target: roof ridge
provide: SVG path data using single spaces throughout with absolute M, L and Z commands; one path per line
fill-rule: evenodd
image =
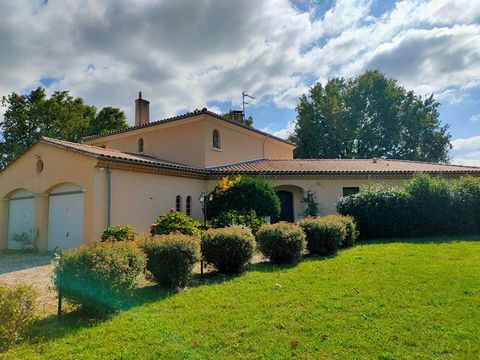
M 296 145 L 288 140 L 284 139 L 247 125 L 241 123 L 237 121 L 229 119 L 221 115 L 211 111 L 209 111 L 205 106 L 203 109 L 185 113 L 185 114 L 178 115 L 159 120 L 157 120 L 144 124 L 131 126 L 125 129 L 112 130 L 103 134 L 92 135 L 88 136 L 82 137 L 82 142 L 104 137 L 110 136 L 149 127 L 187 118 L 199 115 L 206 114 L 219 119 L 225 121 L 229 123 L 243 128 L 263 135 L 290 145 Z

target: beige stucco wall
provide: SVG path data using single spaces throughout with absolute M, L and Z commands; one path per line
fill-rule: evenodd
M 90 140 L 88 144 L 134 153 L 138 152 L 138 142 L 141 137 L 144 141 L 144 154 L 171 161 L 198 167 L 206 167 L 263 158 L 280 159 L 289 159 L 293 157 L 293 146 L 226 122 L 205 114 L 201 114 L 195 117 L 171 122 L 160 125 L 114 135 L 105 138 Z M 220 131 L 221 150 L 213 149 L 212 138 L 214 128 Z
M 46 250 L 47 246 L 48 224 L 48 209 L 49 193 L 58 185 L 66 183 L 74 183 L 84 189 L 84 235 L 86 239 L 91 239 L 96 231 L 94 224 L 98 221 L 96 217 L 98 204 L 103 204 L 103 200 L 96 197 L 94 182 L 96 169 L 94 168 L 96 160 L 86 156 L 42 143 L 38 143 L 0 173 L 0 196 L 2 203 L 0 210 L 0 248 L 5 248 L 7 244 L 9 197 L 13 192 L 19 189 L 25 189 L 35 194 L 35 214 L 36 226 L 39 232 L 38 245 L 39 250 Z M 44 168 L 42 172 L 37 172 L 36 165 L 39 158 L 44 162 Z
M 155 218 L 175 207 L 175 199 L 178 194 L 182 197 L 182 205 L 181 210 L 185 213 L 185 204 L 187 196 L 192 196 L 192 216 L 202 221 L 202 210 L 199 198 L 201 192 L 205 190 L 205 180 L 165 175 L 160 175 L 113 169 L 111 177 L 112 191 L 112 204 L 111 225 L 132 225 L 135 231 L 139 233 L 147 232 L 151 223 L 153 222 Z
M 204 167 L 205 165 L 203 129 L 205 125 L 198 119 L 188 119 L 173 122 L 158 126 L 141 129 L 88 142 L 90 144 L 132 153 L 138 153 L 138 142 L 141 137 L 144 142 L 144 154 L 165 160 L 198 167 Z
M 387 186 L 402 186 L 406 179 L 378 178 L 354 178 L 350 179 L 346 178 L 320 178 L 314 179 L 290 178 L 278 179 L 266 179 L 278 190 L 285 190 L 293 192 L 293 198 L 294 214 L 296 219 L 300 219 L 304 217 L 305 213 L 305 205 L 303 201 L 303 196 L 304 192 L 309 190 L 315 193 L 319 207 L 319 215 L 336 214 L 336 204 L 338 200 L 343 194 L 343 187 L 363 187 L 368 185 L 381 183 Z M 207 186 L 209 190 L 213 189 L 219 180 L 207 180 Z
M 374 178 L 370 179 L 366 178 L 362 179 L 346 179 L 339 178 L 337 179 L 297 179 L 293 180 L 289 179 L 277 179 L 270 181 L 274 186 L 280 188 L 287 185 L 295 185 L 306 191 L 310 190 L 316 194 L 317 200 L 319 207 L 319 215 L 336 214 L 336 204 L 343 195 L 343 187 L 357 187 L 361 188 L 367 185 L 382 183 L 387 186 L 400 186 L 404 183 L 405 179 L 384 179 Z M 296 218 L 300 218 L 304 216 L 305 206 L 302 198 L 301 200 L 294 191 L 294 209 Z
M 211 117 L 205 117 L 204 124 L 205 162 L 207 167 L 265 158 L 276 159 L 292 159 L 294 147 L 257 133 L 239 127 Z M 221 150 L 214 149 L 212 145 L 212 136 L 215 129 L 219 130 L 220 136 Z

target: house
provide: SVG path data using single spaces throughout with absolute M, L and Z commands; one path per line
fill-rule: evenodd
M 423 172 L 455 178 L 467 174 L 480 176 L 480 168 L 463 166 L 380 159 L 350 160 L 307 160 L 293 159 L 294 144 L 243 124 L 243 114 L 237 119 L 231 120 L 204 109 L 155 122 L 149 122 L 149 102 L 140 97 L 136 100 L 135 127 L 86 138 L 80 144 L 48 138 L 41 139 L 0 173 L 0 195 L 3 200 L 0 209 L 0 249 L 17 249 L 20 244 L 12 239 L 15 234 L 30 233 L 36 237 L 37 248 L 42 251 L 75 247 L 98 238 L 103 229 L 111 225 L 131 224 L 137 232 L 145 232 L 157 216 L 173 208 L 199 219 L 204 215 L 199 198 L 215 186 L 219 178 L 234 174 L 260 175 L 272 183 L 281 199 L 282 211 L 280 219 L 291 221 L 304 217 L 305 207 L 303 199 L 307 191 L 315 193 L 322 214 L 334 213 L 337 200 L 343 195 L 357 191 L 366 184 L 381 183 L 392 186 L 401 184 L 417 172 Z

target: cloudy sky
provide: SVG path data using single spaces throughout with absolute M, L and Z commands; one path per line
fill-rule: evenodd
M 480 165 L 480 0 L 416 0 L 400 1 L 378 0 L 313 1 L 305 0 L 162 0 L 95 1 L 91 0 L 17 0 L 0 2 L 0 96 L 14 92 L 25 93 L 38 86 L 45 86 L 48 91 L 67 90 L 98 107 L 111 106 L 123 108 L 132 124 L 133 104 L 139 90 L 151 101 L 151 119 L 159 119 L 206 106 L 213 111 L 221 112 L 240 107 L 243 89 L 257 98 L 247 107 L 247 115 L 252 115 L 258 128 L 284 137 L 292 129 L 298 97 L 317 81 L 323 82 L 334 76 L 352 77 L 368 69 L 378 69 L 398 80 L 400 84 L 423 95 L 433 94 L 441 102 L 440 115 L 442 122 L 449 123 L 454 147 L 452 154 L 456 163 Z

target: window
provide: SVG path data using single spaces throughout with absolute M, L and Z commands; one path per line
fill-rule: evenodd
M 213 132 L 212 138 L 212 142 L 213 148 L 218 149 L 220 149 L 221 148 L 220 143 L 220 134 L 218 130 L 216 128 Z
M 186 215 L 190 216 L 191 214 L 191 202 L 192 198 L 191 196 L 187 196 L 186 201 Z
M 346 196 L 358 193 L 359 191 L 359 187 L 343 187 L 343 196 Z
M 180 195 L 177 195 L 176 197 L 175 206 L 175 210 L 180 212 L 181 210 L 181 200 L 182 200 Z
M 143 153 L 144 151 L 144 142 L 143 138 L 140 138 L 138 141 L 138 153 Z

